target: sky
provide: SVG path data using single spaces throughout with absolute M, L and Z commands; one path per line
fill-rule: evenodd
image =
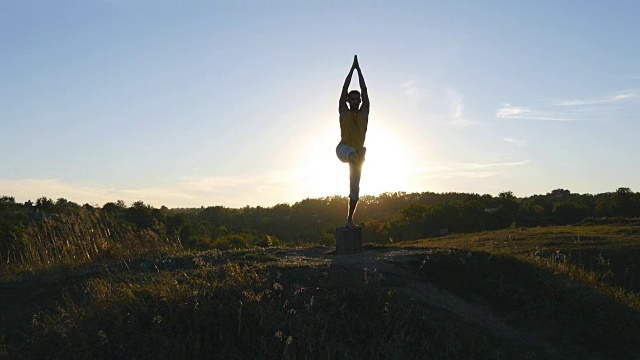
M 340 139 L 337 98 L 356 53 L 372 100 L 360 194 L 375 195 L 385 192 L 461 192 L 496 195 L 507 190 L 521 198 L 562 188 L 577 193 L 598 194 L 627 186 L 636 192 L 640 178 L 640 59 L 640 3 L 633 1 L 330 1 L 230 1 L 112 0 L 0 1 L 0 193 L 22 202 L 43 197 L 100 205 L 122 199 L 128 204 L 140 200 L 155 207 L 266 206 L 349 193 L 348 166 L 337 159 L 334 149 Z M 359 89 L 356 74 L 349 89 Z

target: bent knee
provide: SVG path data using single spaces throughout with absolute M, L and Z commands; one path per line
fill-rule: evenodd
M 336 148 L 336 154 L 340 161 L 344 163 L 346 163 L 350 162 L 351 154 L 356 152 L 354 148 L 347 145 L 342 144 L 338 144 Z

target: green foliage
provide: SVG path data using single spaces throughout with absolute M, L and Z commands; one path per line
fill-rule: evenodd
M 102 208 L 103 211 L 113 216 L 121 219 L 123 218 L 127 208 L 126 207 L 125 203 L 121 200 L 117 200 L 115 203 L 111 202 L 105 203 Z
M 42 213 L 53 213 L 55 210 L 55 205 L 53 201 L 49 198 L 45 197 L 41 197 L 37 199 L 35 206 L 37 212 Z
M 348 198 L 339 196 L 302 200 L 292 205 L 280 204 L 268 208 L 260 207 L 229 208 L 218 206 L 184 209 L 155 208 L 139 200 L 128 206 L 121 200 L 109 202 L 98 208 L 86 204 L 81 206 L 62 198 L 55 201 L 43 196 L 33 203 L 18 204 L 13 197 L 4 196 L 0 200 L 0 260 L 6 263 L 9 258 L 19 258 L 23 249 L 15 243 L 26 234 L 42 227 L 41 221 L 62 216 L 73 217 L 83 211 L 100 210 L 112 220 L 115 226 L 132 231 L 158 233 L 157 229 L 163 228 L 160 236 L 178 241 L 187 249 L 201 250 L 212 249 L 241 249 L 268 244 L 267 236 L 278 241 L 271 241 L 272 246 L 282 246 L 307 244 L 332 245 L 335 228 L 345 224 Z M 424 238 L 431 238 L 453 233 L 464 233 L 508 228 L 573 224 L 588 218 L 593 222 L 612 222 L 616 219 L 640 216 L 640 194 L 623 187 L 614 192 L 595 195 L 573 193 L 564 189 L 556 189 L 544 195 L 535 195 L 525 198 L 518 198 L 510 191 L 501 192 L 498 196 L 458 193 L 384 193 L 377 196 L 363 196 L 358 204 L 356 219 L 364 228 L 365 242 L 385 244 Z
M 638 357 L 640 268 L 636 266 L 640 207 L 640 194 L 623 187 L 614 192 L 595 195 L 576 194 L 564 189 L 520 199 L 507 190 L 497 196 L 455 193 L 386 193 L 376 197 L 362 196 L 357 213 L 367 242 L 383 245 L 418 239 L 428 239 L 400 245 L 454 248 L 458 250 L 435 250 L 415 263 L 412 281 L 431 282 L 480 309 L 498 313 L 524 333 L 490 334 L 447 311 L 456 301 L 433 306 L 434 298 L 415 299 L 423 284 L 414 284 L 407 290 L 397 276 L 386 279 L 369 268 L 358 274 L 338 266 L 301 267 L 295 264 L 275 265 L 281 247 L 307 245 L 333 245 L 334 228 L 345 222 L 347 199 L 339 196 L 303 200 L 294 204 L 234 209 L 218 206 L 189 209 L 155 208 L 139 200 L 128 207 L 121 200 L 98 207 L 42 197 L 35 202 L 16 203 L 14 197 L 0 196 L 0 275 L 25 276 L 25 270 L 43 279 L 41 284 L 10 295 L 17 310 L 25 296 L 41 297 L 40 289 L 53 286 L 48 274 L 60 266 L 78 266 L 77 277 L 86 276 L 86 281 L 52 300 L 48 311 L 27 314 L 27 322 L 18 322 L 22 332 L 33 318 L 29 331 L 6 340 L 0 332 L 0 357 L 19 354 L 27 359 L 53 355 L 59 358 L 177 358 L 246 358 L 261 354 L 267 358 L 419 358 L 426 353 L 432 358 L 544 358 L 633 358 Z M 116 275 L 94 276 L 114 258 L 124 268 Z M 531 228 L 537 225 L 585 224 L 590 226 Z M 185 250 L 209 250 L 191 259 Z M 165 254 L 150 263 L 149 254 Z M 529 346 L 512 339 L 535 340 Z M 101 260 L 101 266 L 82 265 Z M 269 265 L 244 266 L 263 261 Z M 603 223 L 628 225 L 592 226 Z
M 134 224 L 139 228 L 150 228 L 153 223 L 154 215 L 158 215 L 154 213 L 154 209 L 150 205 L 146 205 L 143 201 L 136 201 L 125 211 L 124 219 Z
M 226 234 L 218 237 L 212 242 L 212 248 L 220 250 L 240 249 L 244 249 L 248 248 L 252 244 L 256 244 L 255 237 L 249 234 Z

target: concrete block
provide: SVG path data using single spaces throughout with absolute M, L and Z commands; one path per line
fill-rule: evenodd
M 344 226 L 346 227 L 337 227 L 335 232 L 336 250 L 336 254 L 347 254 L 358 253 L 362 252 L 362 227 L 358 227 L 352 228 Z

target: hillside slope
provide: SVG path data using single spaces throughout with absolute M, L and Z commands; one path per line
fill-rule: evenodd
M 2 316 L 0 323 L 0 354 L 8 358 L 99 358 L 352 359 L 451 359 L 627 359 L 640 357 L 640 310 L 633 265 L 618 275 L 622 254 L 634 254 L 637 249 L 633 227 L 609 227 L 518 229 L 419 241 L 396 247 L 369 247 L 359 255 L 334 255 L 329 248 L 280 249 L 276 248 L 223 252 L 215 251 L 142 257 L 72 268 L 57 268 L 3 279 L 0 284 Z M 574 241 L 579 234 L 581 245 Z

